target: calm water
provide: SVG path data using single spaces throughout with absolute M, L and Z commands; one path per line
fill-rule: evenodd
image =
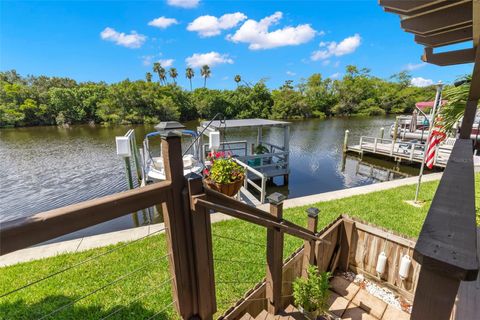
M 0 130 L 0 222 L 9 220 L 118 192 L 127 189 L 123 162 L 115 153 L 115 136 L 122 135 L 131 127 L 125 126 L 108 127 L 81 125 L 68 128 L 44 127 L 4 129 Z M 291 198 L 374 183 L 387 177 L 388 171 L 384 171 L 382 167 L 392 169 L 395 164 L 385 161 L 363 159 L 366 163 L 359 163 L 355 157 L 347 157 L 346 161 L 342 162 L 342 146 L 345 129 L 350 129 L 350 143 L 358 142 L 360 135 L 378 135 L 380 126 L 389 127 L 394 118 L 362 118 L 296 121 L 292 123 L 290 146 L 291 175 L 288 187 L 271 188 L 268 192 L 279 191 Z M 77 233 L 74 236 L 104 232 L 129 228 L 136 224 L 131 216 L 126 216 Z M 228 140 L 245 139 L 252 143 L 256 141 L 256 131 L 230 129 L 226 131 Z M 264 130 L 264 140 L 279 144 L 282 140 L 282 132 L 278 129 Z M 145 134 L 154 130 L 152 126 L 133 126 L 136 132 L 138 144 L 142 141 Z M 395 174 L 394 178 L 415 174 L 417 169 L 401 168 L 404 174 Z M 152 223 L 152 217 L 140 215 L 139 224 Z M 189 123 L 189 127 L 195 127 L 195 123 Z

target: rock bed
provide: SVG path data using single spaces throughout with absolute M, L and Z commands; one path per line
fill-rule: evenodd
M 363 275 L 359 274 L 358 275 L 352 272 L 343 272 L 339 274 L 346 279 L 355 283 L 368 292 L 374 296 L 395 307 L 408 313 L 411 313 L 411 309 L 412 307 L 411 303 L 404 298 L 397 295 L 394 292 L 387 288 L 379 286 L 378 284 L 365 278 Z

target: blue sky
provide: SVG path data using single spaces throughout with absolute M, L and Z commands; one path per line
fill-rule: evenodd
M 105 81 L 110 83 L 128 78 L 132 80 L 144 78 L 146 72 L 151 70 L 152 62 L 160 60 L 165 65 L 171 64 L 179 70 L 179 84 L 188 87 L 188 83 L 184 76 L 184 69 L 188 63 L 195 68 L 194 87 L 203 85 L 198 66 L 207 61 L 212 67 L 212 78 L 208 80 L 208 86 L 218 88 L 235 88 L 233 77 L 239 73 L 245 81 L 253 83 L 264 77 L 269 87 L 278 87 L 287 79 L 297 81 L 318 71 L 325 77 L 341 77 L 347 64 L 370 68 L 373 75 L 384 78 L 408 68 L 419 84 L 439 81 L 450 82 L 459 76 L 471 72 L 472 65 L 440 67 L 420 63 L 422 48 L 413 41 L 413 36 L 401 30 L 398 16 L 383 12 L 376 0 L 351 1 L 249 1 L 168 0 L 164 1 L 60 1 L 56 2 L 38 1 L 0 1 L 0 70 L 15 69 L 23 75 L 27 74 L 71 77 L 79 81 Z

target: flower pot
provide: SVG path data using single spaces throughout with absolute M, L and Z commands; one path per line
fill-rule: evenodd
M 301 311 L 306 318 L 310 320 L 317 320 L 319 313 L 318 311 L 307 311 L 302 308 L 303 307 L 299 307 L 299 311 Z
M 238 180 L 231 183 L 225 184 L 220 184 L 213 181 L 209 179 L 205 179 L 205 181 L 208 187 L 214 190 L 231 197 L 237 194 L 241 187 L 242 187 L 244 180 L 244 178 L 240 179 L 242 180 Z
M 320 314 L 319 310 L 310 312 L 304 310 L 302 307 L 298 307 L 299 310 L 307 319 L 312 320 L 340 320 L 340 318 L 334 316 L 328 312 L 323 314 Z

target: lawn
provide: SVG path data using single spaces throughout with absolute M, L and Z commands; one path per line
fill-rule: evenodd
M 150 318 L 161 319 L 178 318 L 173 310 L 165 237 L 162 233 L 127 245 L 121 244 L 74 254 L 66 254 L 41 260 L 0 268 L 0 296 L 30 282 L 94 257 L 99 256 L 71 269 L 19 291 L 0 298 L 0 319 L 146 319 Z M 230 220 L 217 223 L 212 226 L 214 251 L 218 314 L 224 311 L 247 290 L 265 276 L 265 229 L 239 220 Z M 411 237 L 418 236 L 438 182 L 430 182 L 422 185 L 421 198 L 427 201 L 423 208 L 415 208 L 403 202 L 414 197 L 415 186 L 406 186 L 384 191 L 316 204 L 320 210 L 319 227 L 325 226 L 340 214 L 344 213 Z M 285 218 L 302 226 L 306 225 L 306 207 L 298 207 L 285 210 Z M 290 236 L 285 236 L 285 258 L 301 245 L 302 241 Z M 476 191 L 480 187 L 477 174 Z M 54 310 L 62 307 L 60 311 L 50 315 Z M 105 286 L 102 290 L 94 291 Z

